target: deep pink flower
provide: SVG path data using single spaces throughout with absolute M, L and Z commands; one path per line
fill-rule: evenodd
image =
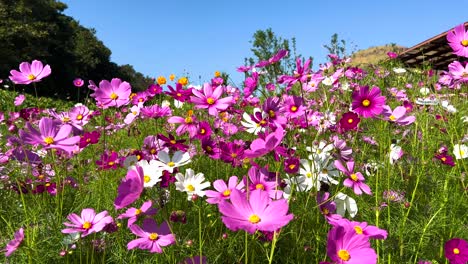
M 54 120 L 49 118 L 43 117 L 39 122 L 39 131 L 34 128 L 30 123 L 26 123 L 29 133 L 21 129 L 19 132 L 21 138 L 25 143 L 33 145 L 42 145 L 46 149 L 60 149 L 70 153 L 78 149 L 77 143 L 81 140 L 79 136 L 68 137 L 72 131 L 72 126 L 66 124 L 62 125 Z
M 350 221 L 345 218 L 343 218 L 338 220 L 330 222 L 333 226 L 341 226 L 348 230 L 354 230 L 357 235 L 361 235 L 365 236 L 370 239 L 386 239 L 388 234 L 386 230 L 378 228 L 378 227 L 366 224 L 368 223 L 366 222 L 362 222 Z
M 16 251 L 22 242 L 24 238 L 24 230 L 25 229 L 21 228 L 14 234 L 14 239 L 11 240 L 7 245 L 5 249 L 5 256 L 7 257 L 11 255 L 14 251 Z
M 394 52 L 387 52 L 387 56 L 391 59 L 394 59 L 398 57 L 398 54 Z
M 327 255 L 337 264 L 373 264 L 377 263 L 377 255 L 370 245 L 369 239 L 365 236 L 357 235 L 354 229 L 341 226 L 335 226 L 328 232 Z
M 99 140 L 100 136 L 100 132 L 98 131 L 94 131 L 90 132 L 85 132 L 80 138 L 79 146 L 80 148 L 84 148 L 90 144 L 96 144 Z
M 444 250 L 445 248 L 445 256 L 450 262 L 450 264 L 466 264 L 468 261 L 468 242 L 462 239 L 458 238 L 453 238 L 445 243 Z
M 100 212 L 99 214 L 96 214 L 94 209 L 90 208 L 82 209 L 81 217 L 74 213 L 67 216 L 67 219 L 72 223 L 65 222 L 64 225 L 70 228 L 62 229 L 62 232 L 67 234 L 72 233 L 82 233 L 80 237 L 84 237 L 90 234 L 99 232 L 104 229 L 105 226 L 113 222 L 112 216 L 109 216 L 107 211 Z
M 171 117 L 167 119 L 167 122 L 171 124 L 180 124 L 176 130 L 177 135 L 181 135 L 187 132 L 189 133 L 190 138 L 191 138 L 195 137 L 198 131 L 197 124 L 197 120 L 195 116 L 193 115 L 193 111 L 189 110 L 186 117 L 174 116 Z
M 254 158 L 266 155 L 268 153 L 273 150 L 277 147 L 279 146 L 285 135 L 284 129 L 280 126 L 278 126 L 274 132 L 267 135 L 265 139 L 259 138 L 253 140 L 250 146 L 250 149 L 245 151 L 244 153 L 246 157 L 250 158 Z
M 19 65 L 20 71 L 12 70 L 10 72 L 11 76 L 9 77 L 11 81 L 17 84 L 29 84 L 33 82 L 37 82 L 41 81 L 41 79 L 46 77 L 51 74 L 51 69 L 49 65 L 43 66 L 42 62 L 38 61 L 39 60 L 34 60 L 31 64 L 27 62 L 23 62 Z
M 131 232 L 139 237 L 139 238 L 131 241 L 127 244 L 127 248 L 130 250 L 138 247 L 139 248 L 144 250 L 148 250 L 152 253 L 163 253 L 162 247 L 168 246 L 175 243 L 175 236 L 171 232 L 167 223 L 168 222 L 163 222 L 159 227 L 154 219 L 150 218 L 146 218 L 143 222 L 142 228 L 137 225 L 132 225 L 130 228 Z
M 457 26 L 452 30 L 447 33 L 447 40 L 455 55 L 464 57 L 468 57 L 468 32 L 464 30 L 466 29 L 465 28 L 464 24 L 461 24 Z
M 364 118 L 373 117 L 381 113 L 386 100 L 385 96 L 381 96 L 381 92 L 378 87 L 374 87 L 369 91 L 369 86 L 360 87 L 359 91 L 355 91 L 352 96 L 353 99 L 352 106 L 353 111 L 357 113 Z
M 220 99 L 223 92 L 223 86 L 218 86 L 214 88 L 209 83 L 205 83 L 203 87 L 203 93 L 195 89 L 192 90 L 193 96 L 190 97 L 191 101 L 194 103 L 196 108 L 201 109 L 208 109 L 208 112 L 210 115 L 217 116 L 219 111 L 226 110 L 230 105 L 232 101 L 232 97 L 230 96 Z
M 118 216 L 117 219 L 121 219 L 128 218 L 127 227 L 129 227 L 133 225 L 137 220 L 139 216 L 145 215 L 149 216 L 157 213 L 157 209 L 152 207 L 152 201 L 146 201 L 139 209 L 133 207 L 126 210 L 126 212 Z
M 216 191 L 211 190 L 207 190 L 205 194 L 208 197 L 207 202 L 211 204 L 217 204 L 221 202 L 222 200 L 226 200 L 230 198 L 230 195 L 233 189 L 242 190 L 245 186 L 244 182 L 242 181 L 238 182 L 238 177 L 236 176 L 230 176 L 229 180 L 227 185 L 224 181 L 225 180 L 219 179 L 213 182 L 213 187 L 214 187 Z
M 352 130 L 357 128 L 358 124 L 360 123 L 360 119 L 358 115 L 356 113 L 352 112 L 347 112 L 343 114 L 342 117 L 339 122 L 340 126 L 340 128 L 344 131 Z
M 98 165 L 100 169 L 104 170 L 113 169 L 117 169 L 119 164 L 119 157 L 117 152 L 113 151 L 109 153 L 106 150 L 101 156 L 99 160 L 96 160 L 96 165 Z M 94 135 L 89 135 L 89 137 L 92 137 L 96 135 Z
M 242 229 L 252 234 L 256 231 L 269 231 L 273 232 L 286 225 L 293 219 L 293 214 L 287 214 L 288 210 L 288 202 L 284 199 L 273 201 L 269 198 L 268 193 L 262 190 L 256 190 L 250 191 L 250 197 L 236 189 L 231 192 L 231 197 L 230 202 L 223 200 L 218 206 L 220 211 L 223 215 L 222 220 L 226 227 L 233 231 L 236 231 Z
M 103 108 L 114 107 L 119 107 L 125 105 L 129 103 L 129 99 L 131 92 L 131 85 L 127 82 L 122 82 L 119 78 L 114 78 L 110 82 L 106 80 L 102 80 L 99 84 L 99 88 L 95 90 L 95 92 L 93 95 L 97 102 L 98 106 Z
M 293 118 L 301 116 L 303 116 L 306 109 L 307 108 L 303 105 L 303 101 L 301 97 L 297 96 L 287 96 L 283 104 L 282 111 L 285 115 L 286 117 Z
M 133 166 L 129 168 L 129 170 L 125 178 L 121 183 L 118 188 L 118 195 L 114 202 L 114 205 L 117 210 L 125 207 L 131 204 L 137 200 L 140 196 L 143 191 L 144 187 L 144 173 L 142 167 L 138 166 Z
M 278 83 L 283 84 L 283 83 L 287 85 L 286 91 L 287 90 L 289 90 L 296 82 L 300 81 L 301 83 L 305 83 L 307 80 L 311 70 L 310 67 L 311 63 L 311 59 L 306 60 L 302 66 L 302 59 L 298 57 L 296 60 L 296 69 L 294 72 L 293 76 L 283 75 L 278 77 Z
M 412 124 L 415 120 L 415 116 L 407 116 L 406 113 L 406 109 L 404 106 L 400 106 L 396 107 L 393 111 L 391 110 L 390 106 L 386 105 L 383 107 L 383 111 L 382 113 L 385 119 L 396 124 L 404 126 Z

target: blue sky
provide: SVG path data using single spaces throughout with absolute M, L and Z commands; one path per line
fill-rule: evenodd
M 147 0 L 61 0 L 69 6 L 65 14 L 73 17 L 86 27 L 96 29 L 98 38 L 112 51 L 111 59 L 118 64 L 132 64 L 137 71 L 152 77 L 174 73 L 178 76 L 188 75 L 194 84 L 209 80 L 215 71 L 228 72 L 237 84 L 242 80 L 243 75 L 236 72 L 236 67 L 244 64 L 244 58 L 252 55 L 249 42 L 256 30 L 271 28 L 276 35 L 288 39 L 296 37 L 298 54 L 314 57 L 315 69 L 320 62 L 326 61 L 326 51 L 322 46 L 329 43 L 332 34 L 338 33 L 339 37 L 359 49 L 392 43 L 409 47 L 468 20 L 467 11 L 468 3 L 452 6 L 447 2 L 437 0 L 417 1 L 404 0 L 382 1 L 287 1 L 265 0 L 249 1 L 175 0 L 171 1 Z

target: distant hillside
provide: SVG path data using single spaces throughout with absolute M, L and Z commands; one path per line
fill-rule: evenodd
M 366 49 L 355 52 L 352 56 L 352 65 L 374 64 L 380 61 L 388 58 L 387 53 L 391 51 L 398 53 L 406 49 L 405 47 L 394 44 L 386 44 L 388 45 L 371 47 Z

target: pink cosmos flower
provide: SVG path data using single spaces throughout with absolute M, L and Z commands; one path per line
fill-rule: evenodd
M 38 61 L 39 60 L 34 60 L 31 64 L 27 62 L 23 62 L 19 65 L 20 71 L 12 70 L 10 72 L 11 76 L 9 77 L 12 82 L 16 84 L 28 84 L 41 81 L 41 79 L 46 77 L 51 74 L 51 69 L 49 65 L 43 66 L 42 62 Z
M 396 107 L 393 111 L 391 110 L 390 106 L 386 105 L 383 107 L 383 111 L 382 113 L 385 119 L 400 125 L 404 126 L 412 124 L 415 120 L 415 116 L 406 116 L 406 109 L 404 106 L 400 106 Z
M 381 113 L 386 100 L 385 96 L 381 96 L 381 92 L 378 87 L 374 87 L 369 91 L 369 86 L 360 87 L 359 91 L 355 91 L 352 96 L 353 100 L 352 105 L 352 110 L 357 113 L 364 118 L 373 117 Z
M 126 210 L 126 212 L 118 216 L 117 219 L 121 219 L 128 218 L 127 226 L 130 227 L 136 222 L 138 217 L 144 215 L 149 215 L 147 216 L 153 215 L 157 213 L 157 209 L 152 207 L 152 201 L 147 201 L 138 209 L 133 207 Z
M 21 94 L 19 95 L 15 98 L 14 103 L 15 106 L 19 106 L 23 103 L 26 98 L 25 95 Z
M 447 40 L 455 55 L 464 57 L 468 57 L 468 32 L 464 30 L 466 29 L 465 28 L 464 24 L 461 24 L 457 26 L 452 30 L 447 33 Z
M 110 82 L 106 80 L 102 80 L 99 84 L 99 88 L 95 90 L 93 96 L 96 100 L 99 106 L 103 108 L 114 107 L 119 107 L 125 105 L 129 103 L 129 97 L 131 93 L 131 85 L 127 82 L 122 82 L 119 78 L 114 78 Z
M 464 82 L 468 82 L 468 64 L 464 64 L 466 65 L 464 67 L 459 61 L 455 61 L 451 63 L 448 65 L 449 71 L 455 81 Z
M 84 81 L 80 78 L 77 78 L 73 80 L 73 83 L 75 87 L 82 87 L 84 85 Z
M 42 145 L 46 149 L 50 149 L 54 148 L 63 150 L 70 153 L 78 149 L 77 143 L 81 140 L 79 136 L 68 137 L 72 131 L 72 127 L 66 124 L 62 125 L 54 120 L 49 118 L 43 117 L 39 122 L 39 131 L 34 128 L 30 123 L 26 123 L 29 133 L 21 129 L 19 132 L 21 138 L 25 143 L 33 145 Z
M 363 192 L 369 195 L 371 195 L 372 194 L 370 188 L 367 184 L 364 183 L 364 176 L 359 172 L 354 172 L 354 161 L 348 161 L 346 164 L 346 169 L 343 165 L 340 160 L 335 160 L 334 164 L 336 168 L 345 174 L 348 178 L 344 180 L 343 185 L 348 187 L 353 188 L 354 193 L 361 196 L 362 192 Z
M 117 210 L 125 207 L 131 204 L 137 200 L 140 196 L 143 191 L 144 187 L 144 173 L 142 167 L 138 166 L 130 166 L 125 179 L 121 183 L 118 188 L 118 195 L 114 202 L 114 205 Z
M 168 222 L 164 222 L 158 227 L 156 222 L 153 218 L 148 218 L 143 221 L 142 228 L 137 225 L 132 225 L 130 228 L 131 232 L 140 238 L 130 241 L 127 245 L 128 251 L 137 247 L 144 250 L 148 250 L 152 253 L 163 253 L 162 247 L 164 247 L 175 243 L 175 236 L 171 232 L 167 223 Z
M 265 139 L 259 138 L 255 139 L 250 145 L 250 149 L 245 151 L 244 153 L 246 157 L 250 158 L 254 158 L 259 157 L 265 155 L 279 146 L 285 134 L 284 130 L 280 125 L 274 132 L 269 134 Z
M 232 189 L 230 201 L 224 200 L 217 206 L 223 215 L 222 220 L 226 227 L 233 231 L 236 231 L 242 229 L 252 234 L 256 231 L 268 231 L 273 232 L 286 225 L 293 219 L 293 214 L 287 214 L 288 210 L 288 205 L 287 200 L 283 199 L 272 201 L 269 197 L 268 193 L 262 190 L 258 190 L 250 191 L 250 197 L 236 189 Z
M 195 89 L 192 89 L 193 96 L 190 97 L 191 101 L 194 103 L 196 108 L 201 109 L 208 109 L 209 115 L 217 116 L 219 111 L 222 111 L 227 109 L 232 101 L 232 97 L 230 96 L 220 99 L 223 92 L 223 86 L 218 86 L 214 89 L 209 83 L 205 83 L 203 87 L 203 93 Z
M 233 189 L 242 190 L 245 186 L 244 182 L 242 181 L 238 182 L 238 177 L 236 176 L 231 176 L 229 179 L 227 186 L 226 183 L 221 179 L 219 179 L 213 182 L 213 185 L 216 190 L 216 191 L 211 190 L 207 190 L 205 193 L 207 197 L 208 197 L 207 202 L 211 204 L 218 204 L 222 201 L 224 200 L 228 200 Z
M 96 214 L 94 209 L 90 208 L 82 209 L 81 217 L 74 213 L 67 216 L 67 219 L 72 223 L 65 222 L 64 225 L 70 228 L 62 229 L 62 232 L 67 234 L 72 233 L 82 233 L 80 237 L 84 237 L 90 234 L 99 232 L 104 229 L 105 226 L 113 222 L 112 216 L 109 216 L 107 211 L 100 212 L 99 214 Z
M 335 221 L 329 222 L 334 226 L 342 226 L 350 230 L 354 229 L 354 230 L 357 235 L 361 235 L 365 236 L 370 239 L 386 239 L 388 234 L 386 230 L 378 228 L 378 227 L 370 225 L 367 224 L 367 222 L 363 222 L 349 221 L 349 220 L 345 218 L 341 218 L 341 219 Z
M 22 242 L 24 238 L 24 230 L 25 229 L 21 228 L 14 234 L 14 239 L 10 241 L 7 245 L 5 249 L 6 250 L 5 255 L 7 257 L 9 257 L 12 253 L 16 251 Z
M 327 255 L 337 264 L 373 264 L 377 263 L 377 255 L 370 245 L 369 239 L 365 236 L 357 235 L 354 229 L 341 226 L 335 226 L 328 232 Z
M 174 116 L 168 118 L 167 122 L 171 124 L 180 124 L 176 130 L 177 135 L 181 135 L 184 133 L 188 132 L 190 137 L 191 138 L 195 137 L 198 131 L 197 124 L 197 120 L 195 116 L 193 114 L 193 110 L 189 110 L 186 117 Z

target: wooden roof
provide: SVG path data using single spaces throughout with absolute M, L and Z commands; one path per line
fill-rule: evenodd
M 449 30 L 431 38 L 403 51 L 403 52 L 398 55 L 399 59 L 409 67 L 416 67 L 420 66 L 424 63 L 431 64 L 433 69 L 440 70 L 447 70 L 447 65 L 456 60 L 462 61 L 466 61 L 468 59 L 459 57 L 453 54 L 453 50 L 448 44 L 446 37 L 447 33 L 453 29 L 453 28 Z M 468 27 L 468 22 L 464 23 L 466 30 Z

